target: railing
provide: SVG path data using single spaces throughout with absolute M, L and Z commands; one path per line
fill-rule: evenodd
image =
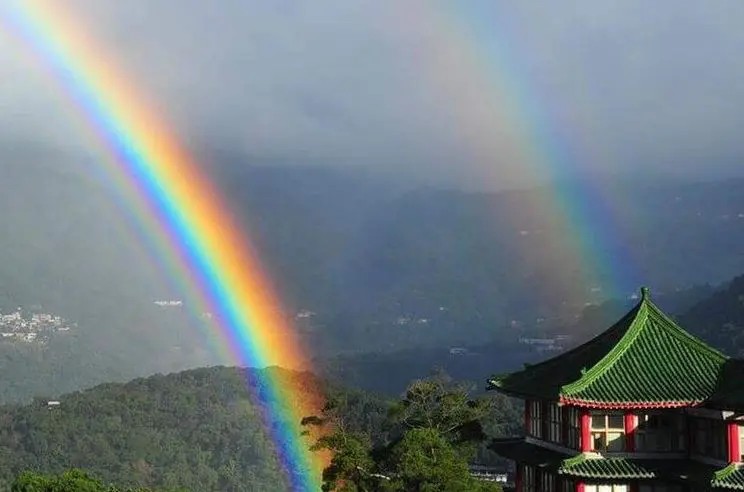
M 479 480 L 495 482 L 508 486 L 513 486 L 512 482 L 509 478 L 509 475 L 505 469 L 501 467 L 491 467 L 476 465 L 471 465 L 469 468 L 471 476 Z

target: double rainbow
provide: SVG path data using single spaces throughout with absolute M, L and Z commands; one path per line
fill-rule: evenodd
M 6 26 L 27 43 L 79 110 L 96 136 L 95 141 L 104 143 L 111 158 L 102 162 L 128 196 L 127 205 L 137 213 L 137 222 L 159 251 L 159 256 L 190 295 L 189 304 L 215 314 L 218 335 L 236 363 L 262 367 L 276 365 L 305 369 L 310 366 L 300 343 L 283 318 L 282 309 L 254 252 L 211 186 L 166 127 L 112 66 L 111 59 L 95 49 L 96 43 L 84 38 L 82 29 L 49 2 L 27 0 L 2 11 Z M 417 47 L 431 73 L 430 82 L 442 91 L 441 98 L 474 159 L 483 162 L 499 159 L 493 139 L 511 143 L 516 151 L 514 170 L 518 175 L 552 181 L 566 174 L 590 176 L 589 170 L 576 167 L 593 163 L 591 144 L 547 107 L 550 92 L 528 77 L 520 66 L 517 46 L 519 35 L 510 25 L 510 5 L 471 1 L 441 2 L 433 0 L 422 3 L 395 2 L 389 19 L 402 19 L 403 43 Z M 548 187 L 532 205 L 537 213 L 548 213 L 560 236 L 543 240 L 565 261 L 555 262 L 555 277 L 565 276 L 565 265 L 580 265 L 583 290 L 602 281 L 600 270 L 611 266 L 610 277 L 619 290 L 635 273 L 619 238 L 606 198 L 597 194 L 590 182 L 571 181 L 573 185 Z M 278 381 L 267 381 L 259 395 L 267 410 L 267 421 L 281 423 L 271 427 L 282 463 L 288 469 L 293 490 L 317 490 L 323 461 L 307 452 L 307 443 L 300 439 L 297 423 L 303 415 L 313 414 L 322 402 L 321 394 Z M 502 135 L 493 135 L 492 128 L 501 128 Z

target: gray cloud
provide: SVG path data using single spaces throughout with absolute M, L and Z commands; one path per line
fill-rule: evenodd
M 523 131 L 543 130 L 575 149 L 575 160 L 561 161 L 570 173 L 592 168 L 620 171 L 701 172 L 717 165 L 733 167 L 742 152 L 744 66 L 737 59 L 744 50 L 744 32 L 739 28 L 744 9 L 742 2 L 610 1 L 573 0 L 548 8 L 543 1 L 497 2 L 466 0 L 457 4 L 427 0 L 328 0 L 324 1 L 170 0 L 71 0 L 65 4 L 152 102 L 161 108 L 184 141 L 217 144 L 262 157 L 276 157 L 296 163 L 373 166 L 389 171 L 499 185 L 533 177 L 546 167 L 551 143 Z M 79 123 L 70 124 L 70 109 L 19 44 L 0 29 L 0 64 L 0 134 L 7 138 L 28 138 L 83 147 L 91 140 Z M 545 146 L 542 156 L 530 154 L 529 147 Z

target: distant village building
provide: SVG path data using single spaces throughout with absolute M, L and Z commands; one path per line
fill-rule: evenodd
M 524 400 L 524 438 L 493 439 L 490 449 L 516 463 L 515 490 L 521 492 L 687 492 L 744 490 L 744 360 L 731 359 L 686 332 L 650 300 L 647 289 L 642 289 L 639 303 L 620 320 L 600 335 L 582 345 L 562 354 L 514 373 L 492 377 L 488 382 L 489 388 Z
M 506 470 L 501 468 L 473 465 L 469 467 L 469 469 L 471 476 L 482 481 L 496 482 L 504 486 L 513 486 L 514 484 L 509 481 L 509 475 Z
M 295 319 L 308 319 L 312 318 L 316 316 L 316 313 L 312 311 L 306 309 L 302 309 L 296 314 Z
M 395 319 L 394 324 L 398 326 L 405 326 L 413 324 L 424 325 L 429 324 L 430 320 L 427 318 L 416 318 L 412 316 L 400 316 Z
M 520 337 L 519 343 L 523 344 L 532 345 L 551 345 L 555 343 L 555 340 L 552 338 L 536 338 Z
M 24 312 L 23 308 L 18 307 L 16 311 L 8 314 L 0 313 L 0 339 L 10 342 L 22 342 L 44 344 L 49 340 L 53 333 L 67 332 L 77 325 L 71 323 L 59 316 L 47 313 L 29 312 Z
M 541 338 L 519 337 L 519 344 L 534 346 L 537 352 L 549 352 L 553 351 L 558 352 L 564 350 L 566 341 L 569 341 L 570 337 L 563 335 L 553 336 L 555 337 Z
M 183 306 L 183 301 L 179 300 L 156 300 L 155 299 L 154 304 L 161 307 L 179 307 Z
M 461 355 L 465 355 L 469 353 L 469 349 L 462 347 L 451 347 L 449 350 L 449 354 L 454 356 Z

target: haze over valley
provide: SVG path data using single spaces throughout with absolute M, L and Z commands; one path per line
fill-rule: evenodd
M 212 176 L 236 212 L 284 301 L 288 317 L 320 362 L 342 354 L 396 352 L 409 349 L 446 350 L 489 343 L 487 353 L 497 353 L 523 339 L 568 333 L 588 306 L 608 301 L 630 302 L 642 283 L 651 286 L 656 297 L 680 314 L 744 269 L 740 246 L 744 240 L 744 199 L 739 178 L 704 182 L 680 181 L 641 183 L 631 180 L 605 182 L 610 225 L 600 225 L 592 236 L 570 238 L 552 222 L 556 216 L 530 205 L 550 191 L 539 188 L 487 193 L 428 187 L 401 187 L 351 171 L 328 168 L 272 168 L 216 159 L 210 162 Z M 64 352 L 87 354 L 66 370 L 86 363 L 96 370 L 76 369 L 91 378 L 52 378 L 53 383 L 34 385 L 33 390 L 56 393 L 94 382 L 221 363 L 208 322 L 209 313 L 194 313 L 155 252 L 146 248 L 149 230 L 138 230 L 102 185 L 79 171 L 89 165 L 71 160 L 65 169 L 31 160 L 6 161 L 2 166 L 8 189 L 0 197 L 0 222 L 7 233 L 0 242 L 5 260 L 0 272 L 4 288 L 0 310 L 5 316 L 22 310 L 65 319 L 76 328 L 43 344 L 5 338 L 6 350 Z M 598 249 L 607 234 L 624 240 L 602 263 L 568 253 L 573 248 Z M 583 274 L 588 268 L 598 273 L 591 285 Z M 521 350 L 510 364 L 520 364 Z

